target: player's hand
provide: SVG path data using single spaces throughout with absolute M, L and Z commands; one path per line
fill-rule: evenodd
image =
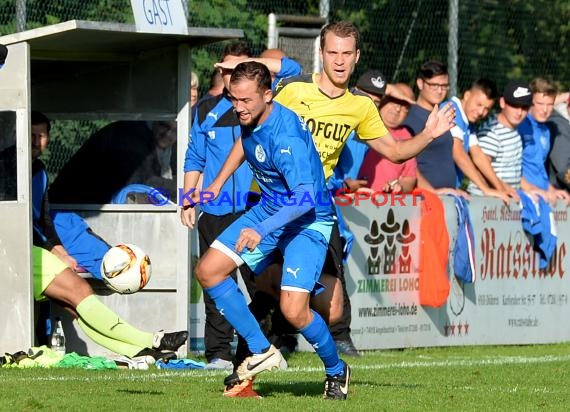
M 240 63 L 248 59 L 244 58 L 242 59 L 233 59 L 229 61 L 223 62 L 218 62 L 214 64 L 214 67 L 218 69 L 229 70 L 233 70 Z
M 183 225 L 189 227 L 187 228 L 193 229 L 195 225 L 195 208 L 193 207 L 188 207 L 186 208 L 182 207 L 180 217 L 181 217 L 181 221 Z
M 78 269 L 78 265 L 76 260 L 71 256 L 70 256 L 62 245 L 55 245 L 51 250 L 51 252 L 59 258 L 70 267 L 73 271 L 77 271 Z
M 424 130 L 426 134 L 434 139 L 439 137 L 448 131 L 455 126 L 454 118 L 455 120 L 455 109 L 450 102 L 442 108 L 438 110 L 438 105 L 435 105 L 426 122 Z
M 410 104 L 416 104 L 415 100 L 409 98 L 406 94 L 401 92 L 398 88 L 391 84 L 387 84 L 386 88 L 385 95 L 389 96 L 401 101 L 404 101 Z
M 240 235 L 236 243 L 235 247 L 236 253 L 242 253 L 243 250 L 247 248 L 249 251 L 253 251 L 257 247 L 261 240 L 261 235 L 254 230 L 250 228 L 246 228 L 241 230 Z

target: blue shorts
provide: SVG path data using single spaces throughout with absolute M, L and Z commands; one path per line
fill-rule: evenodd
M 252 209 L 233 223 L 210 245 L 230 257 L 239 266 L 245 263 L 255 274 L 260 274 L 271 264 L 275 261 L 274 252 L 280 253 L 283 257 L 283 274 L 281 284 L 281 290 L 299 291 L 317 294 L 324 288 L 318 282 L 327 252 L 329 239 L 332 228 L 333 222 L 323 222 L 315 223 L 313 228 L 293 226 L 279 229 L 267 235 L 253 251 L 245 250 L 239 255 L 235 250 L 235 245 L 242 229 L 252 228 L 263 218 Z
M 105 241 L 95 234 L 83 219 L 78 215 L 72 212 L 66 211 L 56 211 L 52 210 L 51 214 L 56 231 L 64 247 L 70 256 L 72 256 L 82 268 L 91 273 L 94 278 L 101 280 L 102 278 L 100 268 L 103 257 L 110 247 Z

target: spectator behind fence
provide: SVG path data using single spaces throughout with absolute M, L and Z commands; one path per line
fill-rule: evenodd
M 374 151 L 370 150 L 365 156 L 359 171 L 359 176 L 368 181 L 368 187 L 374 191 L 395 192 L 410 192 L 415 188 L 417 179 L 416 174 L 416 158 L 411 158 L 401 163 L 395 163 Z M 407 115 L 411 105 L 410 101 L 414 101 L 414 94 L 412 89 L 407 84 L 399 83 L 392 86 L 408 99 L 402 100 L 389 95 L 385 95 L 380 102 L 379 112 L 385 124 L 392 135 L 397 140 L 412 138 L 410 131 L 402 125 Z
M 523 147 L 522 164 L 522 179 L 521 184 L 524 191 L 538 191 L 549 203 L 554 204 L 558 198 L 564 200 L 566 204 L 570 203 L 570 194 L 564 190 L 556 189 L 550 182 L 546 166 L 547 157 L 550 151 L 550 131 L 546 123 L 552 113 L 557 93 L 556 85 L 545 79 L 539 77 L 532 80 L 530 85 L 532 93 L 532 104 L 526 117 L 517 128 L 522 138 Z
M 218 96 L 223 92 L 225 87 L 223 79 L 220 70 L 215 67 L 210 77 L 209 88 L 205 95 L 202 96 L 198 101 L 198 103 L 208 98 Z
M 452 154 L 453 140 L 452 134 L 448 131 L 431 141 L 416 157 L 417 165 L 417 185 L 421 188 L 443 192 L 454 191 L 456 184 L 456 172 Z M 416 77 L 416 85 L 419 91 L 415 105 L 411 106 L 403 125 L 411 130 L 412 134 L 417 134 L 423 129 L 433 107 L 443 102 L 449 89 L 449 79 L 447 66 L 436 60 L 430 60 L 423 63 L 418 70 Z
M 198 100 L 199 88 L 199 79 L 198 75 L 194 72 L 192 70 L 190 77 L 190 88 L 189 92 L 190 100 L 190 108 L 194 107 Z
M 417 184 L 419 188 L 435 191 L 439 194 L 447 193 L 465 195 L 458 185 L 459 180 L 454 157 L 454 138 L 450 131 L 439 137 L 428 145 L 426 149 L 417 156 Z M 417 73 L 416 82 L 419 92 L 416 105 L 412 106 L 403 124 L 415 133 L 423 127 L 430 109 L 434 104 L 442 104 L 449 89 L 449 79 L 447 66 L 436 60 L 431 60 L 422 64 Z M 464 152 L 458 154 L 463 156 L 459 161 L 460 165 L 469 165 L 472 167 L 467 169 L 469 175 L 487 190 L 489 188 L 476 170 L 468 156 Z M 469 119 L 464 120 L 466 116 L 461 103 L 456 100 L 451 100 L 456 110 L 456 126 L 462 122 L 468 126 Z M 459 135 L 464 131 L 455 127 L 455 133 Z M 496 192 L 488 191 L 489 194 L 502 196 Z
M 557 105 L 548 120 L 547 124 L 551 133 L 551 148 L 549 156 L 549 173 L 550 183 L 556 188 L 565 190 L 570 192 L 570 100 L 569 93 L 565 92 L 566 99 Z
M 499 101 L 501 111 L 487 120 L 480 128 L 477 133 L 477 138 L 481 149 L 490 160 L 495 173 L 507 191 L 517 190 L 521 188 L 522 164 L 522 140 L 517 127 L 524 119 L 532 102 L 532 94 L 528 83 L 520 81 L 512 81 L 507 84 Z M 471 182 L 468 187 L 468 191 L 473 194 L 482 195 L 481 189 Z
M 104 204 L 110 203 L 114 195 L 129 184 L 143 184 L 165 190 L 171 200 L 175 201 L 177 197 L 176 180 L 176 123 L 172 121 L 118 121 L 105 126 L 90 137 L 63 167 L 50 188 L 50 199 L 54 203 Z M 149 203 L 146 195 L 138 198 L 138 202 Z
M 369 147 L 365 142 L 358 139 L 357 134 L 353 132 L 348 138 L 346 143 L 342 150 L 337 164 L 334 170 L 334 174 L 328 180 L 327 185 L 330 191 L 334 194 L 340 189 L 355 191 L 361 188 L 369 187 L 370 181 L 361 177 L 370 177 L 363 174 L 359 173 L 364 159 L 369 152 Z M 413 92 L 409 95 L 402 93 L 401 88 L 396 85 L 389 84 L 383 74 L 376 70 L 371 70 L 366 72 L 360 76 L 353 90 L 354 93 L 363 93 L 369 96 L 372 100 L 378 109 L 381 105 L 382 99 L 389 96 L 397 101 L 401 101 L 409 106 L 414 100 Z
M 456 109 L 456 126 L 450 130 L 453 137 L 453 159 L 455 163 L 457 175 L 456 188 L 462 187 L 462 181 L 465 176 L 479 188 L 484 195 L 501 198 L 507 204 L 510 196 L 518 200 L 516 193 L 513 189 L 507 195 L 501 182 L 495 173 L 488 158 L 479 147 L 475 133 L 476 123 L 486 118 L 493 106 L 498 96 L 497 88 L 494 82 L 488 79 L 482 78 L 472 83 L 470 87 L 464 91 L 462 98 L 453 96 L 450 100 Z
M 201 97 L 199 99 L 192 107 L 191 114 L 193 120 L 196 114 L 196 110 L 199 104 L 203 101 L 212 97 L 218 96 L 223 93 L 224 87 L 224 83 L 219 69 L 215 68 L 212 73 L 210 77 L 209 88 L 207 92 Z

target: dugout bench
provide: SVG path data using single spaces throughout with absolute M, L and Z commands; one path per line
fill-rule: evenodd
M 0 350 L 10 352 L 26 349 L 34 343 L 34 308 L 32 291 L 30 153 L 30 113 L 32 109 L 44 112 L 51 120 L 177 120 L 178 166 L 182 164 L 190 129 L 189 78 L 191 64 L 190 49 L 210 43 L 243 37 L 243 30 L 188 27 L 188 34 L 145 33 L 128 24 L 74 20 L 0 37 L 0 42 L 9 48 L 7 62 L 0 71 L 0 150 L 16 143 L 17 155 L 17 196 L 0 201 L 0 269 L 2 286 L 0 290 Z M 191 243 L 189 231 L 181 225 L 176 206 L 128 205 L 52 205 L 52 207 L 73 210 L 85 217 L 93 229 L 110 243 L 129 242 L 139 245 L 151 256 L 153 267 L 152 279 L 143 292 L 127 296 L 109 293 L 103 285 L 95 290 L 104 302 L 133 324 L 148 331 L 189 329 L 189 301 L 191 265 L 189 254 Z M 67 350 L 93 354 L 105 354 L 104 349 L 95 344 L 75 329 L 67 318 L 64 323 L 67 339 Z M 183 175 L 178 173 L 178 187 L 182 187 Z

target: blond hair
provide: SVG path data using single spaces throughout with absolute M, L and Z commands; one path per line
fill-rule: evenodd
M 192 70 L 190 78 L 190 84 L 191 88 L 198 88 L 199 86 L 199 80 L 198 75 L 194 72 Z
M 556 97 L 558 93 L 557 87 L 551 82 L 541 77 L 537 77 L 531 81 L 530 86 L 533 94 L 540 93 L 550 97 Z

